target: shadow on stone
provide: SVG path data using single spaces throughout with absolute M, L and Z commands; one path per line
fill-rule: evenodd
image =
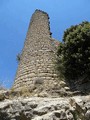
M 10 118 L 9 118 L 7 113 L 5 112 L 1 112 L 0 110 L 0 120 L 10 120 Z
M 86 76 L 85 75 L 81 77 L 77 80 L 71 80 L 68 82 L 67 83 L 68 80 L 66 80 L 66 82 L 70 88 L 70 89 L 74 94 L 75 95 L 89 95 L 90 93 L 90 79 Z

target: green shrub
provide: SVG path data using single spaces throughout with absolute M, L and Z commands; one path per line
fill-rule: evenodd
M 64 32 L 63 40 L 58 49 L 57 55 L 58 53 L 58 59 L 57 63 L 58 69 L 61 75 L 62 74 L 65 78 L 70 79 L 76 79 L 82 76 L 83 75 L 87 75 L 89 78 L 90 74 L 90 23 L 86 21 L 78 25 L 72 26 Z
M 17 62 L 20 62 L 21 58 L 21 54 L 19 52 L 16 58 Z

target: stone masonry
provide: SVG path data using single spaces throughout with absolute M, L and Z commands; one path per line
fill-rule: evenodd
M 56 71 L 54 67 L 55 67 L 54 65 L 56 57 L 56 49 L 59 42 L 51 38 L 51 35 L 49 23 L 49 18 L 48 14 L 40 10 L 36 10 L 32 16 L 30 24 L 26 38 L 23 50 L 22 51 L 18 68 L 16 75 L 15 81 L 13 87 L 15 90 L 19 90 L 20 89 L 24 86 L 28 87 L 30 88 L 33 84 L 37 83 L 48 84 L 52 84 L 52 82 L 57 80 L 58 78 L 57 72 Z

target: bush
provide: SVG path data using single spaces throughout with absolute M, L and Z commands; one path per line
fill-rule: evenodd
M 21 54 L 19 52 L 16 59 L 19 63 L 21 59 Z
M 57 53 L 58 55 L 58 69 L 61 75 L 61 72 L 63 76 L 68 79 L 76 79 L 82 76 L 83 75 L 88 75 L 86 76 L 90 77 L 90 23 L 86 21 L 78 25 L 72 26 L 64 32 L 63 40 L 61 44 L 60 42 L 59 48 Z

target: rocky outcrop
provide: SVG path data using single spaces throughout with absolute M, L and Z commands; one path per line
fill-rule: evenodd
M 0 120 L 90 120 L 90 96 L 76 96 L 74 97 L 56 98 L 41 98 L 37 97 L 25 98 L 21 98 L 21 97 L 17 99 L 9 100 L 5 100 L 1 102 L 0 103 Z

